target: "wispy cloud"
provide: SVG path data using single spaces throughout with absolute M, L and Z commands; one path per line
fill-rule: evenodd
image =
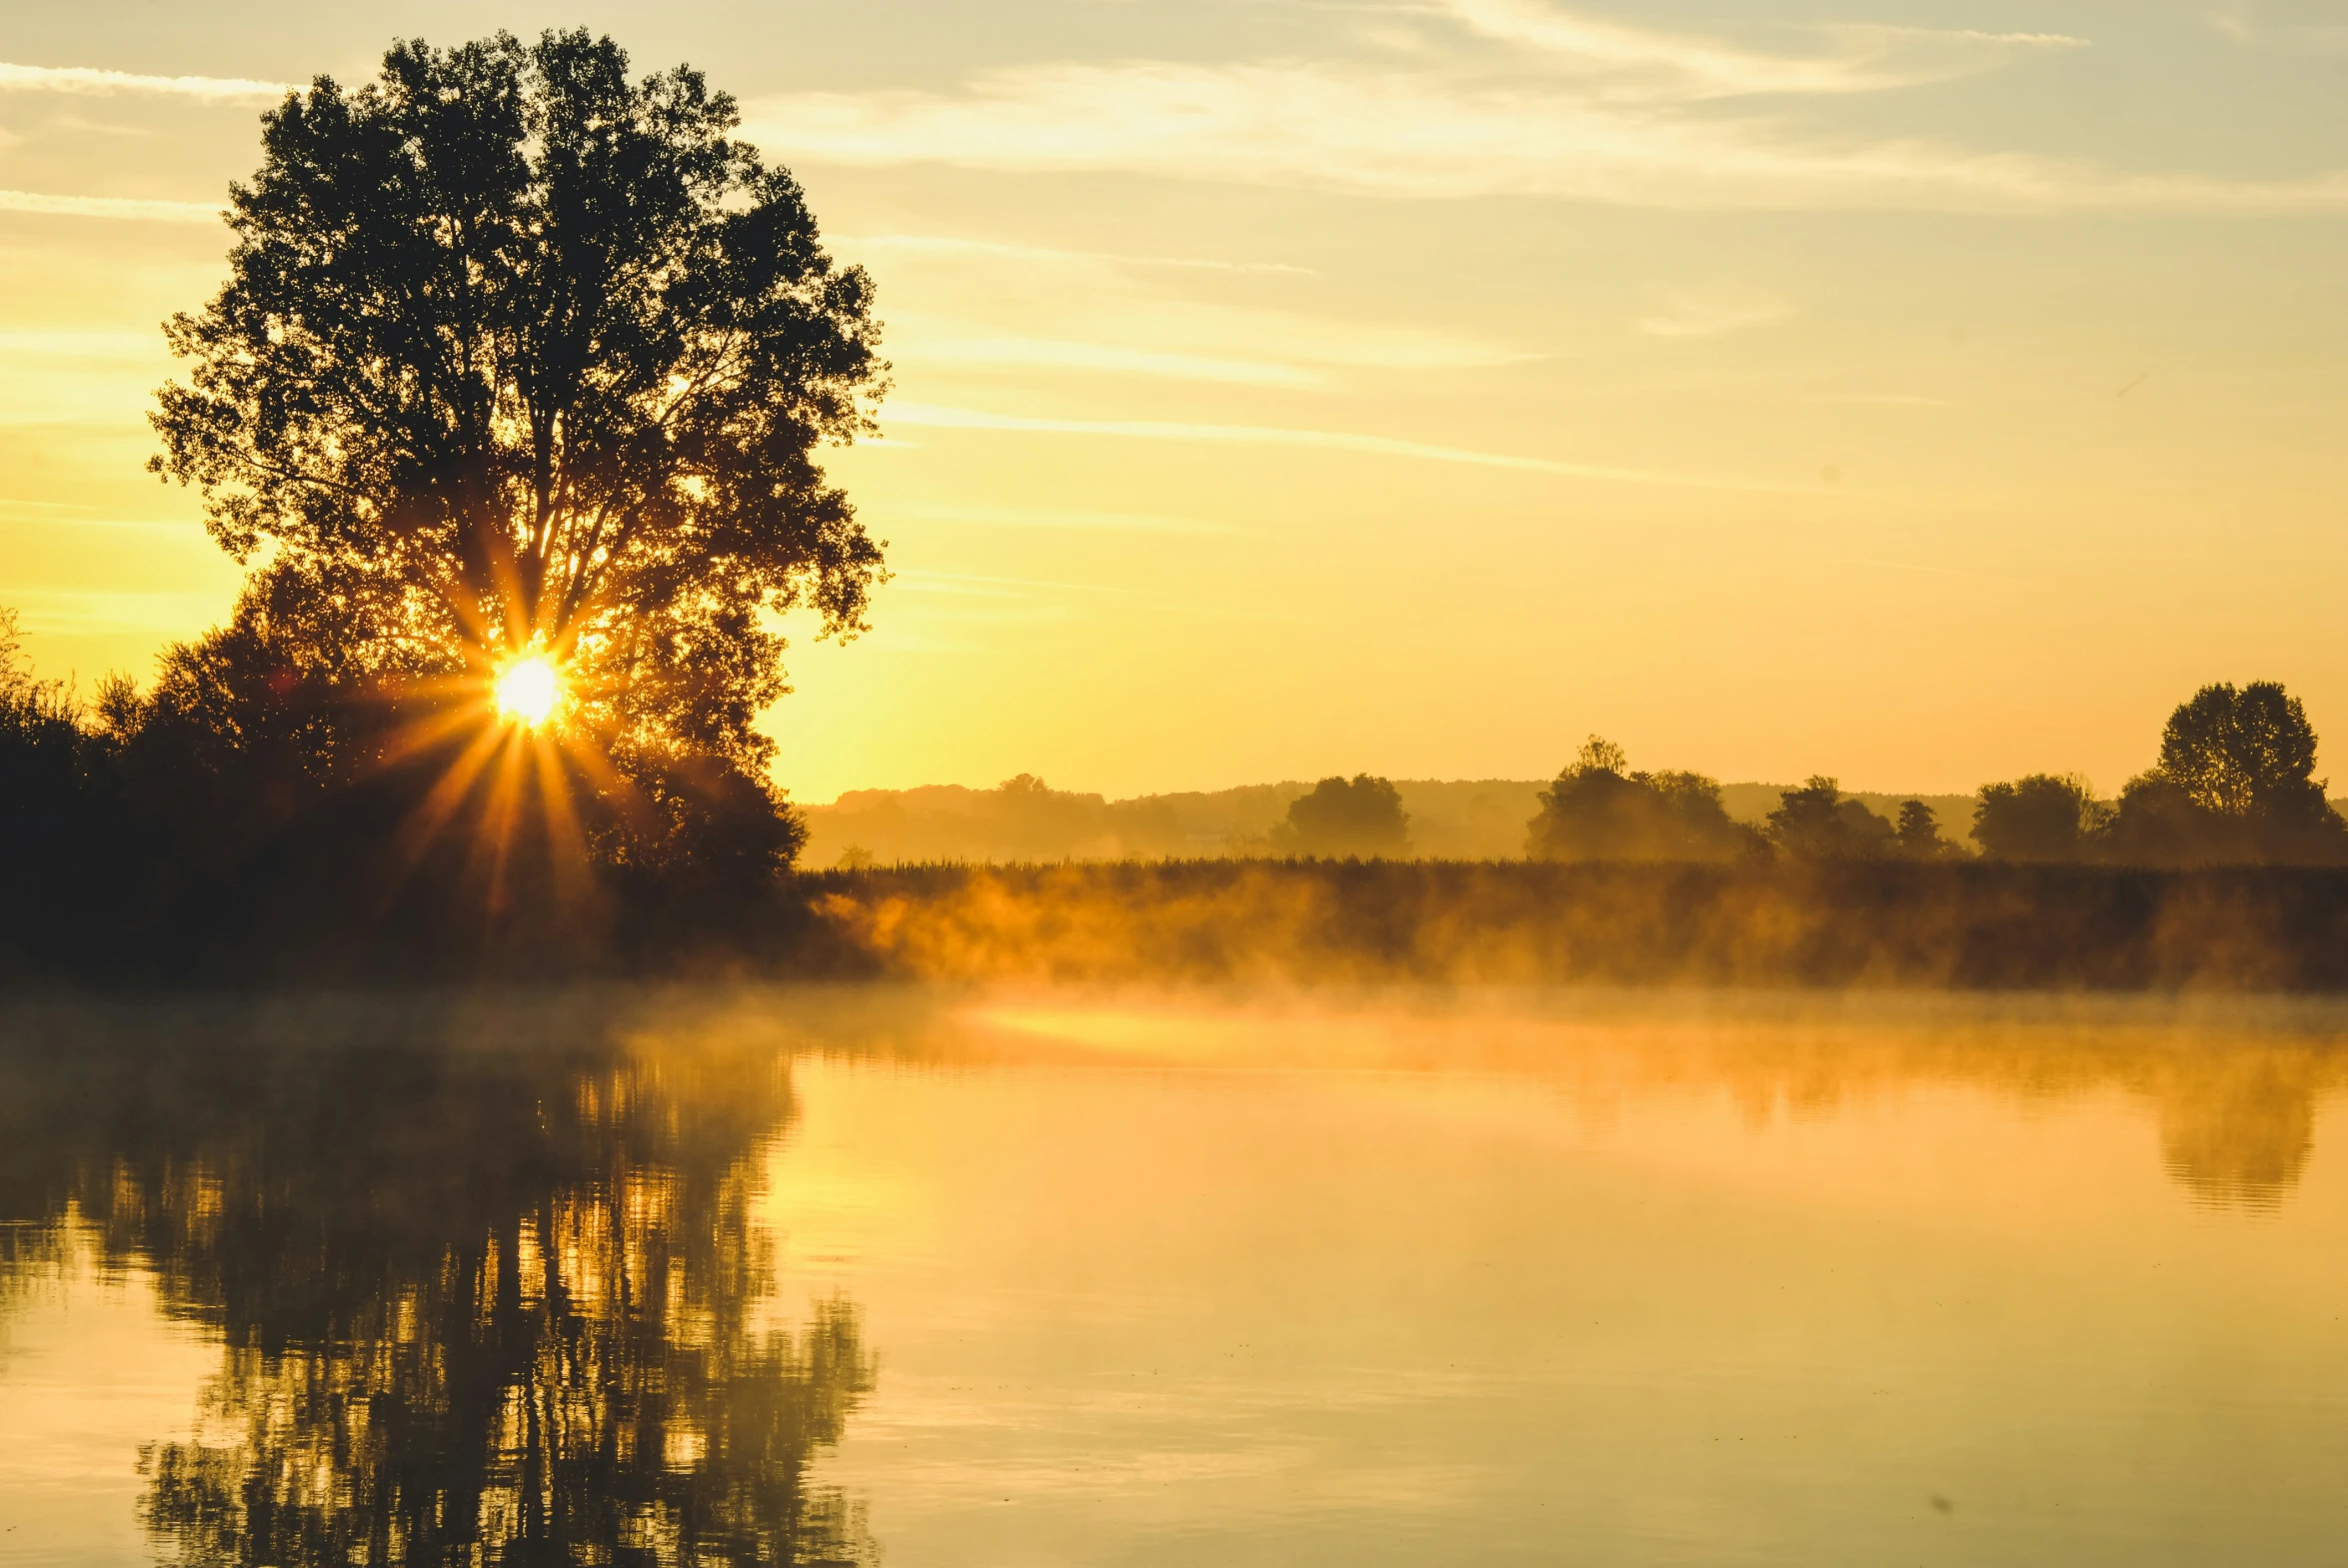
M 1237 535 L 1242 531 L 1230 525 L 1209 520 L 1118 512 L 965 505 L 919 504 L 892 508 L 893 514 L 913 519 L 988 526 L 1056 530 L 1128 532 L 1185 535 Z
M 981 77 L 963 94 L 892 91 L 861 95 L 809 94 L 771 100 L 752 109 L 745 130 L 783 155 L 859 164 L 933 163 L 1018 172 L 1122 171 L 1178 178 L 1306 187 L 1381 197 L 1553 196 L 1671 207 L 1727 209 L 2152 210 L 2208 212 L 2327 212 L 2348 209 L 2348 170 L 2283 180 L 2230 180 L 2188 173 L 2134 173 L 2020 152 L 1981 152 L 1937 141 L 1798 134 L 1776 118 L 1722 118 L 1665 105 L 1616 103 L 1595 96 L 1326 63 L 1044 65 Z
M 26 630 L 47 633 L 144 632 L 190 632 L 219 617 L 225 606 L 217 595 L 188 593 L 119 591 L 32 587 L 0 588 L 0 600 L 22 609 Z
M 834 235 L 830 238 L 835 249 L 996 257 L 1028 261 L 1083 261 L 1152 268 L 1314 276 L 1314 270 L 1285 263 L 1149 255 L 1029 245 L 953 236 L 908 234 Z
M 1107 585 L 925 570 L 910 570 L 892 574 L 892 581 L 922 586 L 932 591 L 981 597 L 1029 598 L 1023 591 L 1036 589 L 1088 593 L 1125 594 L 1131 590 Z
M 901 362 L 936 365 L 1089 371 L 1138 375 L 1187 381 L 1296 389 L 1318 388 L 1327 382 L 1325 374 L 1305 366 L 1135 347 L 1111 343 L 998 335 L 923 335 L 892 351 Z
M 55 194 L 0 189 L 0 211 L 72 217 L 208 224 L 220 222 L 224 204 L 153 199 Z
M 1178 422 L 1091 420 L 1032 417 L 921 403 L 895 403 L 885 412 L 889 423 L 922 427 L 988 430 L 1158 441 L 1290 447 L 1550 474 L 1566 477 L 1637 485 L 1764 493 L 1816 493 L 1819 488 L 1724 479 L 1485 452 L 1355 433 L 1274 427 Z
M 1603 78 L 1602 92 L 1606 97 L 1696 100 L 1720 97 L 1776 95 L 1835 95 L 1886 91 L 1995 69 L 2023 52 L 2083 47 L 2087 40 L 2058 34 L 1989 32 L 1846 24 L 1812 30 L 1828 47 L 1801 53 L 1764 51 L 1709 37 L 1640 28 L 1521 0 L 1438 0 L 1428 8 L 1477 35 L 1527 48 L 1548 68 Z
M 1447 30 L 1448 49 L 1363 60 L 1042 62 L 979 75 L 957 91 L 900 90 L 780 96 L 751 106 L 746 130 L 782 156 L 857 164 L 929 163 L 1012 172 L 1121 172 L 1173 178 L 1308 188 L 1379 197 L 1547 196 L 1677 208 L 2016 211 L 2333 212 L 2348 210 L 2348 169 L 2266 178 L 2135 170 L 2023 150 L 1986 150 L 1946 139 L 1837 128 L 1824 116 L 1835 101 L 1992 71 L 2029 56 L 2080 49 L 2085 41 L 2064 35 L 1854 25 L 1788 30 L 1785 50 L 1604 20 L 1523 0 L 1423 0 L 1421 27 Z
M 175 97 L 222 104 L 248 104 L 278 101 L 295 88 L 288 84 L 254 79 L 151 75 L 96 68 L 32 66 L 0 62 L 0 91 L 44 91 L 94 95 L 131 95 Z
M 28 331 L 0 330 L 0 356 L 13 355 L 43 358 L 58 358 L 84 362 L 96 359 L 120 361 L 147 361 L 167 356 L 160 331 L 135 332 L 116 329 L 75 329 L 65 328 Z
M 1113 374 L 1211 384 L 1318 391 L 1338 384 L 1335 372 L 1473 370 L 1516 364 L 1540 357 L 1437 332 L 1392 325 L 1345 323 L 1274 311 L 1259 311 L 1176 300 L 1135 301 L 1112 297 L 1063 306 L 1066 325 L 1088 335 L 1081 337 L 1035 334 L 964 319 L 905 314 L 891 320 L 892 357 L 902 371 L 971 368 Z
M 1651 336 L 1667 338 L 1708 338 L 1785 321 L 1796 313 L 1790 301 L 1747 290 L 1725 288 L 1682 292 L 1668 296 L 1661 309 L 1637 323 L 1641 331 Z

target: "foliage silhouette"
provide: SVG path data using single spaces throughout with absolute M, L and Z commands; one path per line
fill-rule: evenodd
M 1929 860 L 1946 858 L 1957 852 L 1956 846 L 1941 836 L 1936 812 L 1919 798 L 1902 801 L 1894 828 L 1895 852 L 1908 859 Z
M 1340 777 L 1323 778 L 1308 793 L 1290 802 L 1283 821 L 1275 826 L 1271 841 L 1276 850 L 1320 856 L 1394 856 L 1407 850 L 1408 817 L 1392 784 L 1385 779 L 1361 774 L 1348 781 Z
M 1753 830 L 1731 820 L 1721 804 L 1718 782 L 1697 774 L 1629 772 L 1625 753 L 1612 743 L 1592 735 L 1550 788 L 1540 791 L 1540 810 L 1527 825 L 1525 854 L 1533 859 L 1662 861 L 1724 859 L 1757 851 L 1761 846 Z
M 2103 833 L 2105 851 L 2114 858 L 2143 863 L 2348 863 L 2348 827 L 2327 802 L 2325 784 L 2313 778 L 2317 741 L 2300 702 L 2275 682 L 2255 682 L 2238 690 L 2228 683 L 2204 687 L 2174 711 L 2164 730 L 2157 767 L 2127 784 Z
M 350 93 L 325 76 L 264 118 L 264 166 L 232 195 L 232 278 L 202 315 L 174 317 L 167 334 L 191 378 L 160 391 L 158 473 L 201 488 L 211 532 L 241 562 L 269 549 L 264 573 L 317 607 L 321 657 L 372 674 L 483 674 L 524 651 L 545 650 L 566 668 L 580 724 L 627 764 L 640 754 L 712 756 L 755 776 L 774 751 L 752 722 L 782 691 L 779 642 L 760 614 L 812 603 L 831 633 L 856 631 L 881 556 L 809 457 L 817 443 L 863 432 L 881 375 L 869 277 L 831 264 L 796 182 L 732 138 L 737 108 L 688 67 L 630 82 L 623 50 L 578 30 L 524 45 L 507 34 L 444 51 L 406 42 L 388 52 L 380 79 Z
M 1844 859 L 1881 857 L 1893 852 L 1896 841 L 1892 824 L 1855 799 L 1844 797 L 1835 779 L 1813 775 L 1799 788 L 1783 791 L 1779 808 L 1769 814 L 1766 834 L 1781 849 L 1799 859 Z
M 60 1038 L 20 1027 L 0 1045 L 0 1216 L 69 1241 L 68 1215 L 91 1226 L 103 1259 L 153 1268 L 168 1311 L 209 1324 L 223 1346 L 193 1437 L 148 1449 L 142 1521 L 172 1560 L 264 1564 L 497 1562 L 842 1563 L 872 1556 L 854 1509 L 809 1484 L 811 1458 L 836 1439 L 875 1375 L 855 1307 L 835 1297 L 796 1335 L 771 1326 L 773 1253 L 756 1215 L 761 1149 L 793 1112 L 788 1082 L 771 1052 L 727 1055 L 701 1044 L 621 1052 L 591 1019 L 606 1003 L 566 1007 L 539 998 L 517 1014 L 468 1019 L 427 1009 L 386 1029 L 381 1001 L 347 1014 L 311 1008 L 293 1039 L 257 1016 L 62 1016 Z
M 2184 790 L 2194 805 L 2226 815 L 2286 817 L 2323 804 L 2323 787 L 2312 780 L 2317 742 L 2300 703 L 2275 682 L 2254 682 L 2238 691 L 2230 684 L 2207 685 L 2175 710 L 2164 728 L 2157 771 Z
M 1977 793 L 1972 834 L 1987 856 L 2028 861 L 2068 861 L 2086 857 L 2094 847 L 2105 816 L 2086 781 L 2078 777 L 2037 774 L 2009 783 L 1985 784 Z

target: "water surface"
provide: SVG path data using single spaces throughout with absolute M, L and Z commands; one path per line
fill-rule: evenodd
M 2348 1187 L 2338 1157 L 2348 1007 L 2313 1002 L 1479 993 L 955 997 L 875 991 L 682 997 L 611 992 L 12 1012 L 0 1026 L 0 1552 L 6 1563 L 528 1561 L 988 1564 L 2338 1563 L 2348 1542 Z

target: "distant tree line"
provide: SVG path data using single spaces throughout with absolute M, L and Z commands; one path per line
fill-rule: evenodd
M 1982 785 L 1976 793 L 1970 832 L 1981 857 L 2018 862 L 2093 862 L 2147 866 L 2348 864 L 2348 821 L 2329 805 L 2325 783 L 2314 778 L 2318 741 L 2299 701 L 2274 682 L 2207 685 L 2175 710 L 2164 729 L 2155 766 L 2127 782 L 2116 800 L 2100 800 L 2077 775 L 2036 774 Z M 1593 736 L 1547 790 L 1527 829 L 1526 854 L 1538 860 L 1715 861 L 1780 854 L 1797 859 L 1951 859 L 1968 852 L 1945 837 L 1932 807 L 1910 798 L 1890 820 L 1842 793 L 1836 779 L 1815 775 L 1783 795 L 1759 828 L 1732 820 L 1722 805 L 1718 782 L 1693 773 L 1631 771 L 1621 748 Z

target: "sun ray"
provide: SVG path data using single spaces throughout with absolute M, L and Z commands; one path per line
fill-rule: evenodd
M 490 783 L 489 791 L 468 856 L 468 870 L 481 866 L 486 858 L 488 907 L 492 914 L 502 912 L 506 902 L 506 883 L 528 739 L 518 731 L 507 732 Z
M 535 759 L 545 819 L 546 840 L 558 894 L 568 903 L 575 903 L 592 895 L 593 885 L 587 874 L 588 846 L 563 764 L 564 750 L 549 738 L 535 738 L 532 750 Z
M 422 858 L 427 847 L 457 811 L 478 776 L 507 735 L 496 729 L 484 729 L 448 769 L 398 830 L 394 840 L 401 852 L 403 869 L 412 869 Z

